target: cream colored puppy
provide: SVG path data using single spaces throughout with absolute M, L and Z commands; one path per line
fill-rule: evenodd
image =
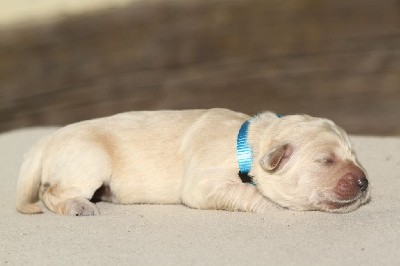
M 271 206 L 271 202 L 283 207 L 295 210 L 316 210 L 336 212 L 346 212 L 354 210 L 369 199 L 368 181 L 365 172 L 358 162 L 355 153 L 345 132 L 329 120 L 302 115 L 292 115 L 279 118 L 273 113 L 266 112 L 252 118 L 244 114 L 224 109 L 202 110 L 131 112 L 69 125 L 40 140 L 26 155 L 21 170 L 17 188 L 17 209 L 23 213 L 38 213 L 43 212 L 37 203 L 39 197 L 52 212 L 69 215 L 97 215 L 99 211 L 94 202 L 101 200 L 121 204 L 145 203 L 166 204 L 180 204 L 199 209 L 220 209 L 234 211 L 266 212 Z M 241 137 L 244 144 L 248 146 L 249 172 L 244 178 L 252 178 L 253 183 L 243 183 L 238 174 L 239 166 L 242 155 L 237 155 L 237 143 L 240 129 L 249 118 L 249 122 Z

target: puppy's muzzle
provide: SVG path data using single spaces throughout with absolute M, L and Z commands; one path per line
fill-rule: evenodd
M 356 197 L 361 192 L 365 192 L 368 188 L 369 182 L 365 174 L 362 170 L 357 168 L 343 176 L 338 182 L 334 190 L 334 192 L 338 195 L 340 200 L 350 200 Z

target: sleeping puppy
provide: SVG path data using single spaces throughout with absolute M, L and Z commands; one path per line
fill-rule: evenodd
M 95 203 L 100 200 L 120 204 L 146 203 L 161 204 L 183 204 L 192 208 L 237 211 L 266 212 L 274 203 L 279 206 L 299 211 L 314 210 L 333 212 L 350 212 L 369 200 L 368 180 L 365 171 L 359 163 L 346 133 L 330 120 L 302 115 L 290 115 L 279 118 L 276 114 L 269 112 L 262 113 L 254 117 L 224 109 L 205 110 L 129 112 L 69 125 L 40 140 L 25 156 L 18 181 L 16 206 L 19 212 L 31 214 L 43 212 L 37 202 L 40 198 L 48 209 L 56 213 L 68 215 L 98 215 L 99 211 Z

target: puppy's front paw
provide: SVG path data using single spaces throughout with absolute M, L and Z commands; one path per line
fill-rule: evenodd
M 96 205 L 88 200 L 84 198 L 74 198 L 66 201 L 65 204 L 64 212 L 62 212 L 66 215 L 77 216 L 90 216 L 99 215 L 100 213 Z

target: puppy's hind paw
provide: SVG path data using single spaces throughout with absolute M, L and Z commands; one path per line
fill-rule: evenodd
M 100 213 L 96 205 L 88 200 L 84 198 L 74 198 L 67 200 L 65 203 L 64 213 L 65 215 L 78 216 L 90 216 L 99 215 Z

